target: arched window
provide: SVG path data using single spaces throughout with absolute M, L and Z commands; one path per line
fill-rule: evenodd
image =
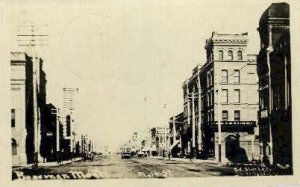
M 219 50 L 219 60 L 223 60 L 223 51 L 221 50 Z
M 240 49 L 237 53 L 237 56 L 238 60 L 242 60 L 242 51 Z
M 232 50 L 229 50 L 228 53 L 229 60 L 233 60 L 233 54 Z
M 15 139 L 13 138 L 11 139 L 12 143 L 11 141 L 12 149 L 12 155 L 17 155 L 17 143 Z

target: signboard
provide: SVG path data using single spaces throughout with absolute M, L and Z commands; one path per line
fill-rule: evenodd
M 260 117 L 263 118 L 267 118 L 268 116 L 268 110 L 262 110 L 260 114 Z

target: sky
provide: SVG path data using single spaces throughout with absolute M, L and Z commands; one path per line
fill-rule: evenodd
M 166 126 L 170 117 L 183 111 L 183 98 L 182 83 L 191 76 L 192 70 L 197 64 L 203 64 L 205 60 L 205 40 L 209 38 L 214 30 L 219 33 L 241 33 L 248 32 L 249 38 L 248 53 L 257 54 L 259 50 L 259 36 L 257 30 L 259 19 L 263 12 L 273 1 L 218 1 L 214 0 L 206 1 L 173 1 L 169 0 L 155 1 L 143 1 L 115 0 L 113 1 L 92 1 L 88 4 L 83 1 L 68 1 L 62 4 L 55 0 L 51 3 L 26 3 L 19 1 L 15 1 L 9 5 L 10 12 L 9 16 L 11 31 L 11 51 L 19 51 L 26 50 L 17 46 L 16 35 L 18 26 L 30 21 L 35 23 L 42 32 L 49 34 L 47 46 L 39 48 L 39 53 L 44 60 L 44 69 L 47 75 L 47 102 L 62 107 L 62 87 L 78 87 L 80 91 L 78 98 L 78 128 L 80 132 L 85 133 L 99 146 L 104 145 L 116 146 L 124 143 L 131 137 L 132 133 L 156 126 Z

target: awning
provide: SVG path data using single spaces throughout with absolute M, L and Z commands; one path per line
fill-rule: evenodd
M 176 140 L 169 148 L 171 151 L 180 141 L 180 140 Z
M 152 145 L 151 144 L 150 151 L 157 151 L 156 146 Z

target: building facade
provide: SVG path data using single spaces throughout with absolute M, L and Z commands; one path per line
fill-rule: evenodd
M 257 70 L 259 77 L 259 113 L 260 137 L 260 142 L 262 146 L 262 160 L 267 163 L 274 164 L 279 164 L 285 166 L 292 166 L 292 118 L 291 79 L 290 33 L 289 26 L 289 5 L 286 3 L 272 3 L 268 9 L 263 13 L 259 22 L 259 26 L 258 30 L 260 35 L 261 43 L 261 48 L 258 57 L 258 63 Z
M 62 128 L 62 124 L 59 118 L 60 118 L 59 109 L 51 103 L 48 103 L 44 109 L 43 115 L 44 117 L 44 121 L 42 124 L 42 128 L 41 149 L 41 153 L 42 157 L 47 159 L 45 160 L 49 161 L 58 160 L 58 155 L 61 149 L 60 142 L 64 141 L 63 140 Z
M 258 100 L 258 77 L 256 71 L 256 55 L 247 55 L 248 33 L 236 34 L 220 34 L 213 32 L 211 38 L 207 40 L 205 46 L 207 57 L 207 61 L 201 68 L 199 72 L 200 82 L 200 89 L 201 107 L 199 107 L 201 111 L 201 124 L 200 126 L 202 138 L 202 154 L 208 157 L 212 157 L 222 162 L 246 162 L 255 159 L 259 159 L 258 130 L 257 122 Z
M 27 134 L 26 129 L 26 66 L 26 62 L 30 60 L 28 56 L 24 53 L 13 52 L 11 55 L 10 67 L 11 69 L 11 80 L 10 84 L 11 88 L 11 127 L 12 133 L 11 131 L 12 139 L 11 137 L 12 155 L 12 164 L 14 165 L 27 163 L 26 148 L 26 138 Z
M 11 52 L 11 59 L 10 63 L 11 71 L 11 116 L 12 138 L 12 150 L 13 164 L 17 164 L 24 163 L 25 159 L 27 163 L 32 163 L 36 160 L 41 160 L 40 150 L 41 148 L 41 135 L 42 137 L 41 127 L 44 120 L 42 113 L 46 105 L 46 75 L 43 69 L 43 60 L 37 57 L 33 58 L 22 52 Z M 25 150 L 26 159 L 24 155 Z
M 201 105 L 199 98 L 199 93 L 201 93 L 200 86 L 200 79 L 199 75 L 200 69 L 200 64 L 193 69 L 192 76 L 187 80 L 183 84 L 182 88 L 183 88 L 184 105 L 183 116 L 183 122 L 184 120 L 183 126 L 182 137 L 181 141 L 183 148 L 182 152 L 183 156 L 188 157 L 196 157 L 200 156 L 200 152 L 203 146 L 202 142 L 201 125 L 201 110 L 199 110 Z
M 173 116 L 171 117 L 169 122 L 170 136 L 170 148 L 169 146 L 170 153 L 172 157 L 182 157 L 183 148 L 182 143 L 182 134 L 184 121 L 183 120 L 183 112 L 182 112 L 175 116 Z
M 154 127 L 150 129 L 150 156 L 166 156 L 169 148 L 169 128 L 165 127 Z
M 62 151 L 67 155 L 69 154 L 70 158 L 76 151 L 76 145 L 79 140 L 80 142 L 80 138 L 77 134 L 77 114 L 78 110 L 77 103 L 78 99 L 77 98 L 79 92 L 79 88 L 63 88 L 63 128 L 64 139 L 63 144 L 63 149 Z

